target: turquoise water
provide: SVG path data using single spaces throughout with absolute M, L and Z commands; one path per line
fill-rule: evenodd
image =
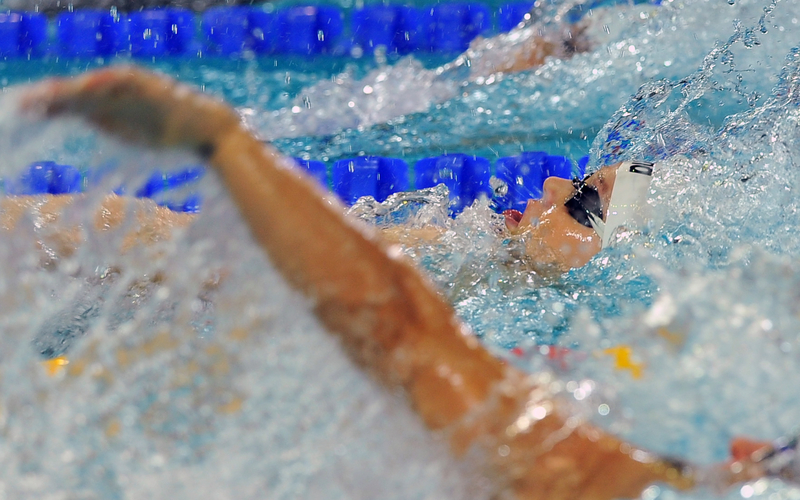
M 443 194 L 435 192 L 411 223 L 443 225 L 448 231 L 440 244 L 407 250 L 431 275 L 490 348 L 530 370 L 552 369 L 565 393 L 588 418 L 647 447 L 702 463 L 724 460 L 729 438 L 742 433 L 770 440 L 800 423 L 796 292 L 798 279 L 796 136 L 799 2 L 728 2 L 711 1 L 669 2 L 649 21 L 629 11 L 631 25 L 595 51 L 496 81 L 457 68 L 440 76 L 433 70 L 440 61 L 258 59 L 159 61 L 147 64 L 232 101 L 263 137 L 271 139 L 286 154 L 330 161 L 360 153 L 403 157 L 410 162 L 436 153 L 463 152 L 493 158 L 539 149 L 576 157 L 590 152 L 596 167 L 624 143 L 624 154 L 662 160 L 653 185 L 653 224 L 599 255 L 590 265 L 555 281 L 511 262 L 514 248 L 494 236 L 498 220 L 481 204 L 452 221 L 444 215 Z M 138 227 L 130 215 L 120 229 L 104 235 L 84 230 L 86 241 L 71 258 L 51 259 L 47 246 L 51 233 L 42 211 L 35 210 L 0 244 L 2 335 L 0 479 L 7 497 L 134 498 L 150 495 L 184 498 L 363 498 L 481 498 L 485 481 L 463 464 L 455 464 L 403 406 L 353 368 L 310 315 L 307 304 L 283 284 L 251 239 L 229 200 L 209 174 L 195 188 L 207 199 L 197 223 L 152 247 L 120 252 L 127 231 Z M 2 175 L 15 175 L 30 161 L 46 158 L 107 174 L 64 213 L 63 224 L 87 226 L 101 197 L 119 185 L 141 183 L 153 169 L 196 163 L 195 158 L 122 146 L 73 122 L 30 123 L 15 117 L 13 88 L 0 104 Z M 45 374 L 30 343 L 58 317 L 87 317 L 86 300 L 103 308 L 69 352 L 71 371 L 53 378 Z M 0 69 L 5 86 L 116 61 L 8 63 Z M 773 480 L 726 492 L 726 498 L 796 498 L 799 490 Z M 644 374 L 617 369 L 605 349 L 629 345 Z M 646 498 L 711 498 L 709 491 L 687 496 L 652 488 Z M 474 67 L 503 51 L 485 46 L 470 54 Z M 553 361 L 541 346 L 569 348 Z

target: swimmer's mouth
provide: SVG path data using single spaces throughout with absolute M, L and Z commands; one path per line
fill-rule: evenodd
M 517 229 L 522 219 L 523 215 L 519 210 L 509 209 L 502 212 L 505 218 L 505 222 L 508 229 L 512 230 Z

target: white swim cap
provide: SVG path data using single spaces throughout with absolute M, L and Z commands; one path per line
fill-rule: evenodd
M 606 221 L 604 222 L 595 216 L 590 216 L 590 222 L 602 241 L 602 248 L 606 248 L 610 243 L 612 237 L 618 228 L 623 228 L 629 225 L 642 225 L 649 217 L 649 206 L 647 202 L 654 164 L 646 161 L 625 161 L 618 167 L 610 201 Z

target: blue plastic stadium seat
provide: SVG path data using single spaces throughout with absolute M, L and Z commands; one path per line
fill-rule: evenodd
M 457 213 L 471 204 L 482 195 L 491 196 L 491 189 L 489 183 L 491 172 L 491 164 L 486 158 L 462 154 L 448 154 L 440 156 L 422 159 L 416 163 L 414 174 L 416 189 L 420 189 L 432 187 L 442 183 L 446 185 L 450 192 L 452 213 Z
M 407 163 L 400 159 L 388 158 L 373 156 L 355 158 L 336 161 L 332 170 L 332 181 L 333 191 L 346 203 L 351 204 L 363 196 L 370 196 L 381 202 L 394 193 L 408 189 Z

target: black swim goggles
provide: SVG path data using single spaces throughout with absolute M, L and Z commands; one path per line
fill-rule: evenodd
M 586 178 L 582 180 L 576 178 L 571 181 L 576 190 L 572 197 L 566 201 L 564 205 L 567 209 L 570 216 L 580 224 L 586 227 L 594 228 L 596 223 L 593 224 L 593 220 L 604 220 L 604 215 L 600 196 L 596 187 L 590 185 L 585 182 Z

